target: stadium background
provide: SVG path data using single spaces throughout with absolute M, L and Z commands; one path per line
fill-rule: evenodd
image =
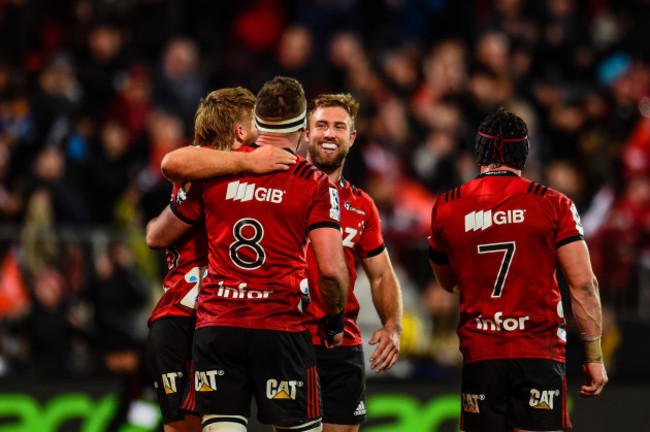
M 143 227 L 168 201 L 170 186 L 160 175 L 159 162 L 167 151 L 192 142 L 192 116 L 200 98 L 216 87 L 243 85 L 256 92 L 265 80 L 279 74 L 299 78 L 310 98 L 322 92 L 350 92 L 361 101 L 357 138 L 343 175 L 369 192 L 381 211 L 384 234 L 404 291 L 405 322 L 400 363 L 385 378 L 369 377 L 369 431 L 456 430 L 459 355 L 454 330 L 457 298 L 443 292 L 433 279 L 427 262 L 426 239 L 430 208 L 437 195 L 477 175 L 473 157 L 473 134 L 482 116 L 502 104 L 528 121 L 532 148 L 524 175 L 565 193 L 578 204 L 601 290 L 604 309 L 604 346 L 611 382 L 598 400 L 585 402 L 578 397 L 581 355 L 569 313 L 568 371 L 575 431 L 644 430 L 648 423 L 650 332 L 650 81 L 650 3 L 646 0 L 459 0 L 242 0 L 237 2 L 164 0 L 5 0 L 0 5 L 0 431 L 156 431 L 160 427 L 142 354 L 148 313 L 160 293 L 165 267 L 163 254 L 146 249 Z M 366 337 L 379 325 L 363 277 L 356 289 L 363 301 L 360 320 Z

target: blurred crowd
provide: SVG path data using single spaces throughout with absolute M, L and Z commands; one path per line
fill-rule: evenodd
M 242 85 L 257 93 L 263 82 L 279 74 L 300 79 L 309 98 L 324 92 L 350 92 L 361 102 L 357 138 L 343 175 L 372 195 L 381 213 L 384 234 L 407 300 L 403 348 L 413 374 L 442 374 L 460 361 L 455 335 L 456 299 L 440 290 L 429 269 L 426 242 L 431 206 L 436 196 L 474 177 L 478 173 L 474 158 L 474 135 L 481 118 L 501 104 L 526 120 L 532 149 L 523 175 L 569 195 L 580 210 L 607 317 L 604 345 L 611 354 L 620 343 L 619 319 L 650 321 L 650 49 L 650 2 L 646 0 L 242 0 L 235 2 L 203 0 L 7 0 L 0 3 L 0 235 L 2 267 L 0 289 L 0 372 L 69 373 L 135 370 L 146 332 L 145 320 L 161 290 L 160 283 L 166 269 L 162 255 L 147 250 L 143 239 L 144 225 L 168 203 L 171 186 L 161 175 L 159 163 L 168 151 L 192 143 L 193 115 L 200 99 L 214 88 Z

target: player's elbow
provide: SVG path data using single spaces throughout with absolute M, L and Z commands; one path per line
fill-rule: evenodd
M 161 162 L 161 172 L 165 178 L 172 182 L 177 183 L 181 183 L 185 180 L 182 171 L 182 165 L 178 163 L 177 158 L 173 153 L 167 153 L 163 158 Z
M 155 234 L 155 230 L 151 229 L 147 229 L 145 239 L 148 247 L 155 250 L 159 250 L 166 249 L 169 245 L 164 242 L 159 236 Z

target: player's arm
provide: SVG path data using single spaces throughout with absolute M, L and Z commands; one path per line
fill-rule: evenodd
M 181 237 L 192 228 L 192 225 L 183 221 L 176 216 L 168 204 L 163 210 L 160 215 L 152 219 L 146 226 L 146 242 L 149 247 L 153 249 L 164 249 L 168 248 Z
M 391 368 L 398 360 L 400 345 L 400 337 L 402 330 L 402 321 L 403 309 L 400 285 L 392 266 L 388 252 L 385 248 L 380 254 L 362 260 L 361 264 L 370 282 L 372 298 L 383 327 L 375 332 L 369 342 L 372 345 L 379 344 L 369 359 L 372 367 L 377 373 Z
M 295 164 L 296 159 L 295 155 L 285 150 L 271 146 L 262 146 L 251 152 L 239 152 L 221 151 L 199 147 L 187 146 L 175 150 L 165 155 L 161 163 L 161 170 L 164 176 L 172 182 L 182 183 L 188 180 L 203 179 L 246 171 L 257 174 L 262 174 L 275 171 L 287 171 L 291 165 Z
M 328 349 L 342 344 L 343 332 L 344 311 L 347 301 L 349 286 L 349 275 L 345 261 L 340 230 L 328 226 L 309 230 L 309 236 L 318 270 L 318 288 L 326 314 L 325 321 L 325 326 L 334 331 L 323 342 Z
M 430 247 L 429 249 L 430 265 L 437 280 L 445 290 L 451 293 L 456 293 L 459 289 L 457 278 L 450 264 L 447 254 L 437 251 Z
M 602 330 L 602 312 L 597 279 L 593 273 L 586 243 L 581 240 L 563 245 L 557 249 L 558 262 L 567 281 L 569 288 L 573 313 L 581 335 L 585 350 L 585 360 L 584 364 L 585 382 L 581 389 L 581 396 L 588 397 L 600 394 L 608 380 L 601 349 L 600 342 Z

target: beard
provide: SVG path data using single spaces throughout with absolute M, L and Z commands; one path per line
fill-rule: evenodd
M 323 171 L 329 171 L 337 169 L 342 166 L 347 155 L 350 147 L 339 147 L 339 153 L 324 155 L 319 151 L 319 145 L 309 145 L 309 153 L 311 162 Z

